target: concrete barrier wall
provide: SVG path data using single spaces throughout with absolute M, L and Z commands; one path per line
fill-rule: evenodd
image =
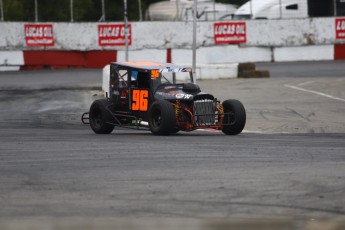
M 335 33 L 335 18 L 315 18 L 313 19 L 266 20 L 254 20 L 246 21 L 246 34 L 247 38 L 245 46 L 266 47 L 296 46 L 315 45 L 328 45 L 338 43 L 345 43 L 345 40 L 336 40 Z M 130 50 L 178 48 L 180 49 L 192 47 L 192 22 L 132 22 L 133 33 L 133 41 Z M 34 49 L 73 50 L 77 50 L 81 51 L 90 50 L 111 50 L 115 47 L 100 47 L 98 43 L 98 31 L 97 26 L 105 23 L 48 23 L 53 25 L 55 45 L 52 47 L 38 47 Z M 28 23 L 17 22 L 0 22 L 0 50 L 19 50 L 30 49 L 25 44 L 25 40 L 24 25 Z M 214 22 L 198 22 L 197 27 L 197 47 L 203 47 L 214 46 L 213 26 Z M 123 50 L 125 47 L 116 47 L 117 50 Z
M 197 22 L 197 63 L 201 65 L 208 64 L 217 64 L 247 62 L 296 61 L 345 59 L 345 39 L 336 39 L 336 18 L 315 18 L 313 19 L 269 20 L 255 20 L 245 21 L 246 29 L 246 42 L 241 44 L 225 45 L 215 45 L 214 36 L 214 22 Z M 124 61 L 124 46 L 100 46 L 98 39 L 98 26 L 114 24 L 115 23 L 46 23 L 52 25 L 54 44 L 50 46 L 26 46 L 24 26 L 29 23 L 17 22 L 0 22 L 0 69 L 16 68 L 25 65 L 59 66 L 48 62 L 47 51 L 57 51 L 56 56 L 60 57 L 61 52 L 80 52 L 79 55 L 69 55 L 69 58 L 78 56 L 77 60 L 71 60 L 72 65 L 79 66 L 100 68 L 111 61 Z M 166 63 L 168 47 L 172 50 L 172 62 L 180 64 L 191 65 L 192 55 L 192 22 L 132 22 L 132 43 L 129 49 L 129 61 L 135 61 L 152 60 Z M 29 52 L 36 51 L 43 63 L 30 59 L 31 55 L 25 55 Z M 97 65 L 90 65 L 88 61 L 100 60 Z M 113 51 L 114 58 L 104 51 Z M 90 56 L 89 52 L 98 51 Z

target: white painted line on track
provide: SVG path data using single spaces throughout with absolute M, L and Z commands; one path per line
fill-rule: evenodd
M 197 131 L 207 132 L 222 133 L 222 132 L 221 130 L 209 129 L 197 129 Z M 259 134 L 263 134 L 266 132 L 261 131 L 257 131 L 243 130 L 242 133 L 254 133 Z
M 248 133 L 261 134 L 266 134 L 266 132 L 262 131 L 257 131 L 247 130 L 243 130 L 242 133 Z
M 290 88 L 301 91 L 306 92 L 307 92 L 319 95 L 319 96 L 323 96 L 331 99 L 340 101 L 345 102 L 345 99 L 337 97 L 331 95 L 316 91 L 312 90 L 305 89 L 300 87 L 286 84 L 284 86 L 288 88 Z M 308 83 L 307 81 L 306 83 Z
M 302 86 L 314 83 L 316 81 L 309 81 L 302 83 L 298 84 L 298 86 Z

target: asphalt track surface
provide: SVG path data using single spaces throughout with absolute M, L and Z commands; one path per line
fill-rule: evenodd
M 244 102 L 249 119 L 244 132 L 237 136 L 226 136 L 221 133 L 207 131 L 181 132 L 171 136 L 153 136 L 149 132 L 116 128 L 111 135 L 97 135 L 80 123 L 80 116 L 100 94 L 101 70 L 70 70 L 6 73 L 0 74 L 0 219 L 34 217 L 174 217 L 203 219 L 208 218 L 237 218 L 252 219 L 266 217 L 292 217 L 302 224 L 314 219 L 343 217 L 345 212 L 345 62 L 319 62 L 315 63 L 300 63 L 258 64 L 259 69 L 270 69 L 271 79 L 238 79 L 210 81 L 198 81 L 203 91 L 215 94 L 219 99 L 236 98 Z M 323 66 L 332 68 L 332 74 L 322 73 Z M 304 70 L 299 77 L 300 68 Z

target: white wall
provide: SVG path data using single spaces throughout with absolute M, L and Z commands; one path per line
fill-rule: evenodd
M 329 60 L 333 60 L 334 58 L 334 49 L 333 45 L 326 45 L 322 46 L 311 46 L 289 47 L 279 47 L 275 48 L 273 53 L 274 57 L 274 61 L 278 62 L 289 61 L 312 61 Z
M 246 21 L 247 26 L 247 41 L 246 46 L 290 46 L 313 45 L 325 45 L 334 44 L 335 40 L 335 18 L 315 18 L 313 19 L 268 20 L 252 20 Z M 133 22 L 133 44 L 129 49 L 134 50 L 146 49 L 187 48 L 192 48 L 192 22 Z M 114 49 L 114 47 L 109 47 L 103 48 L 98 46 L 98 34 L 97 27 L 98 23 L 52 23 L 54 27 L 55 46 L 47 49 L 78 50 L 87 50 Z M 19 22 L 0 22 L 0 50 L 9 50 L 28 49 L 25 45 L 24 28 L 25 23 Z M 213 36 L 213 22 L 198 22 L 197 27 L 197 42 L 198 46 L 208 47 L 214 45 Z M 115 47 L 123 51 L 124 47 Z
M 213 46 L 211 47 L 198 47 L 196 55 L 197 59 L 197 63 L 204 64 L 222 64 L 227 63 L 250 62 L 267 62 L 271 61 L 272 56 L 271 52 L 271 48 L 259 47 L 250 47 L 228 46 Z M 160 62 L 166 62 L 166 50 L 158 49 L 153 49 L 147 50 L 135 50 L 129 52 L 129 60 L 133 61 L 137 61 L 154 60 Z M 188 65 L 192 65 L 192 49 L 183 48 L 185 49 L 172 49 L 172 62 L 178 64 Z M 125 61 L 125 51 L 118 51 L 118 61 Z
M 245 62 L 309 60 L 333 60 L 333 43 L 345 43 L 345 41 L 335 41 L 335 18 L 315 18 L 310 19 L 270 20 L 254 20 L 246 21 L 247 40 L 246 44 L 238 45 L 214 45 L 213 28 L 213 22 L 198 22 L 197 29 L 197 64 L 215 64 Z M 173 62 L 184 64 L 191 64 L 192 30 L 192 22 L 132 22 L 132 28 L 133 42 L 129 49 L 129 57 L 131 61 L 149 59 L 166 62 L 166 48 L 172 48 L 172 56 Z M 29 47 L 25 46 L 24 22 L 0 22 L 0 53 L 4 51 L 47 50 L 78 50 L 82 51 L 91 50 L 118 50 L 118 61 L 124 60 L 124 47 L 99 47 L 98 42 L 98 34 L 97 27 L 99 23 L 53 23 L 55 46 L 51 47 Z M 0 66 L 4 64 L 5 60 L 11 60 L 2 57 L 6 54 L 0 54 Z M 20 64 L 22 60 L 17 60 L 16 64 Z
M 0 71 L 15 71 L 19 70 L 21 65 L 24 65 L 24 61 L 23 52 L 21 51 L 0 51 Z

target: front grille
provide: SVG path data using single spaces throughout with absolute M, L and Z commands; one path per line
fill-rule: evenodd
M 203 126 L 214 125 L 216 120 L 215 109 L 215 105 L 213 100 L 207 99 L 201 99 L 203 100 L 198 100 L 194 101 L 194 119 L 196 123 L 195 125 L 198 126 Z

